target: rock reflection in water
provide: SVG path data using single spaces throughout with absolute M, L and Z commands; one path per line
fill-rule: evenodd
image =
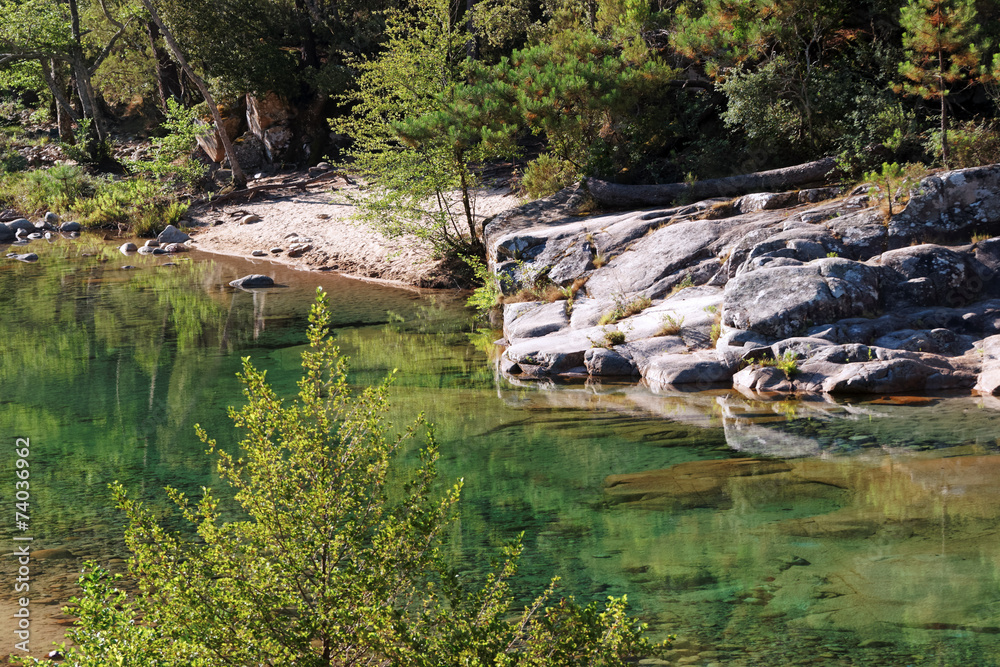
M 594 578 L 624 577 L 662 605 L 661 622 L 678 632 L 746 643 L 752 636 L 781 645 L 798 637 L 842 635 L 851 646 L 907 646 L 915 652 L 900 663 L 925 664 L 918 654 L 941 664 L 997 664 L 997 635 L 1000 631 L 1000 451 L 997 446 L 1000 417 L 995 400 L 969 397 L 882 398 L 854 405 L 819 399 L 807 401 L 767 401 L 729 391 L 653 394 L 639 387 L 589 385 L 517 395 L 519 404 L 610 409 L 691 424 L 723 427 L 727 444 L 739 458 L 682 462 L 659 470 L 621 471 L 606 478 L 604 492 L 611 505 L 605 517 L 608 527 L 602 549 L 612 557 L 592 559 Z

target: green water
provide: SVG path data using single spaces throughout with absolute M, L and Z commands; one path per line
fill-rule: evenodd
M 31 532 L 41 546 L 66 546 L 81 537 L 118 540 L 121 520 L 108 501 L 106 483 L 120 479 L 168 515 L 160 489 L 168 484 L 193 493 L 216 479 L 191 426 L 199 422 L 225 446 L 234 440 L 224 408 L 240 398 L 235 376 L 242 356 L 251 356 L 278 389 L 290 393 L 297 375 L 307 308 L 318 285 L 330 293 L 339 345 L 351 360 L 351 382 L 369 385 L 397 368 L 392 411 L 400 425 L 422 411 L 436 424 L 443 479 L 464 478 L 463 501 L 451 544 L 454 561 L 475 578 L 502 542 L 523 531 L 526 548 L 517 593 L 530 599 L 555 575 L 562 577 L 562 592 L 587 600 L 627 594 L 635 612 L 659 635 L 676 632 L 683 640 L 671 664 L 855 664 L 1000 665 L 1000 455 L 1000 412 L 991 400 L 941 396 L 923 404 L 753 401 L 732 392 L 657 394 L 629 385 L 512 384 L 496 377 L 493 364 L 458 295 L 405 290 L 245 261 L 197 254 L 168 267 L 161 257 L 124 257 L 105 244 L 63 240 L 53 245 L 33 244 L 39 263 L 0 263 L 0 433 L 5 441 L 30 436 L 33 447 Z M 271 273 L 284 287 L 253 294 L 226 287 L 228 281 L 251 272 Z M 763 457 L 777 468 L 736 475 L 725 460 Z M 2 460 L 0 486 L 10 495 L 13 456 Z M 607 477 L 650 472 L 643 479 Z M 10 537 L 14 527 L 0 524 L 0 534 Z

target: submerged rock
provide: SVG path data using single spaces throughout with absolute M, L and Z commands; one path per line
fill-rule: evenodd
M 258 274 L 251 274 L 232 281 L 228 285 L 239 288 L 256 288 L 271 287 L 275 285 L 274 280 L 269 276 Z

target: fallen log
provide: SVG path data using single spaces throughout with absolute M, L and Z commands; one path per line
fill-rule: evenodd
M 304 191 L 311 185 L 336 177 L 343 178 L 349 185 L 351 181 L 343 173 L 335 171 L 329 171 L 314 177 L 289 182 L 275 183 L 233 190 L 216 196 L 202 198 L 194 201 L 188 205 L 192 208 L 199 206 L 209 206 L 213 207 L 221 203 L 225 203 L 240 198 L 252 199 L 254 196 L 274 190 L 293 189 Z
M 729 177 L 684 183 L 648 185 L 629 185 L 617 184 L 594 178 L 585 178 L 585 184 L 593 198 L 603 206 L 615 208 L 637 208 L 666 205 L 685 199 L 689 201 L 721 197 L 733 197 L 752 192 L 789 190 L 809 184 L 825 182 L 836 167 L 836 158 L 828 158 L 789 167 Z

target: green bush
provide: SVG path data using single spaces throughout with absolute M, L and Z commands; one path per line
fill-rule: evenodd
M 188 208 L 186 204 L 176 201 L 173 195 L 159 182 L 140 178 L 118 180 L 108 179 L 96 179 L 97 187 L 93 197 L 76 200 L 72 208 L 84 226 L 99 228 L 113 228 L 139 236 L 153 236 L 168 224 L 177 224 Z
M 80 619 L 69 635 L 76 646 L 65 649 L 67 663 L 87 667 L 124 663 L 133 667 L 275 665 L 324 666 L 336 665 L 479 666 L 589 666 L 622 667 L 656 651 L 643 636 L 643 627 L 627 618 L 624 598 L 581 607 L 570 598 L 551 604 L 552 586 L 520 612 L 514 610 L 509 580 L 515 573 L 520 544 L 510 545 L 481 589 L 468 590 L 445 560 L 445 540 L 461 484 L 443 492 L 437 490 L 437 445 L 422 418 L 399 435 L 391 435 L 386 420 L 388 381 L 353 396 L 347 385 L 347 367 L 329 337 L 330 312 L 322 292 L 313 309 L 297 399 L 286 401 L 273 392 L 263 373 L 243 359 L 244 407 L 229 412 L 244 435 L 238 455 L 224 452 L 199 428 L 200 437 L 218 457 L 219 476 L 232 488 L 245 519 L 222 520 L 217 497 L 208 489 L 197 503 L 175 490 L 167 490 L 192 530 L 186 534 L 167 530 L 148 509 L 115 484 L 114 495 L 127 516 L 126 542 L 130 550 L 130 575 L 136 579 L 142 595 L 127 600 L 107 573 L 90 571 L 81 581 L 82 593 L 73 611 Z M 398 454 L 419 434 L 426 434 L 415 469 L 401 469 Z
M 1000 162 L 1000 125 L 996 120 L 965 121 L 948 131 L 949 168 L 965 168 Z M 925 146 L 938 163 L 942 162 L 942 145 L 940 128 L 929 132 Z

